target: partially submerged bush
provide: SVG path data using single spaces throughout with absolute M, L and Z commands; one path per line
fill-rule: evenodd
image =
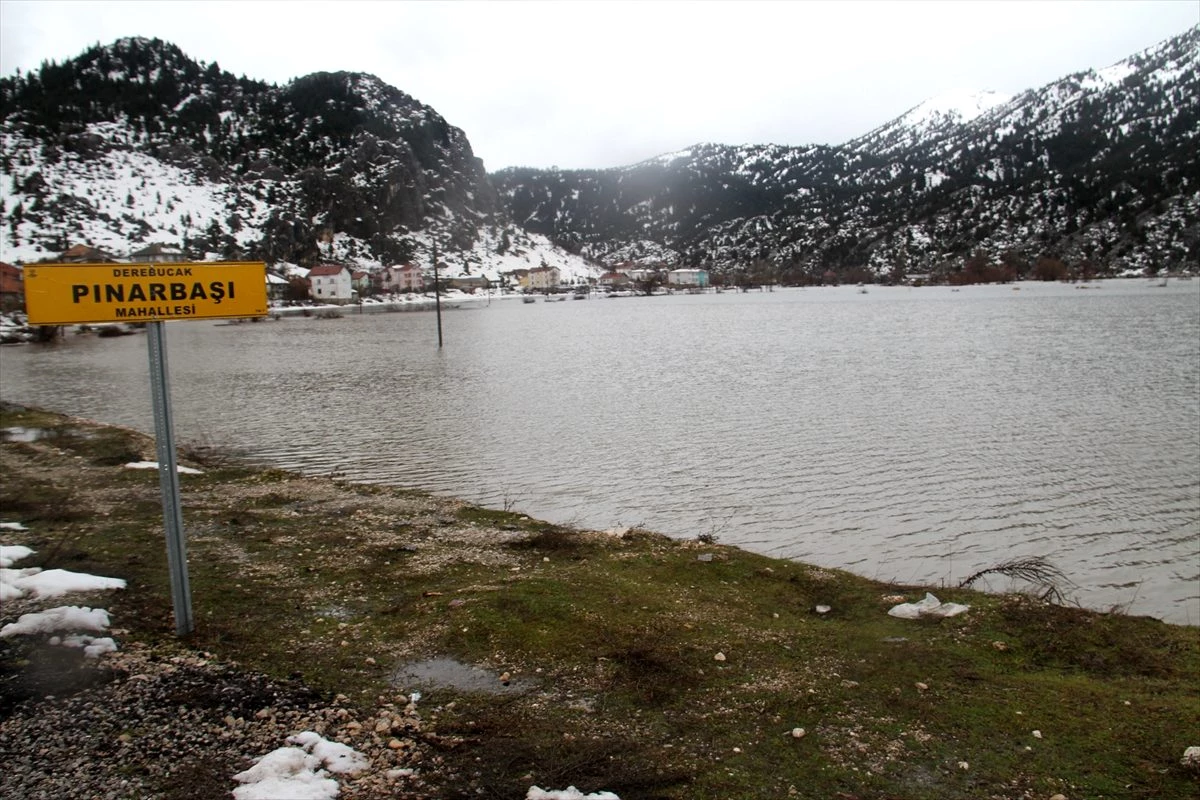
M 1001 575 L 1028 583 L 1033 587 L 1033 594 L 1042 600 L 1062 605 L 1065 601 L 1063 586 L 1072 584 L 1068 577 L 1058 568 L 1040 556 L 1015 558 L 976 572 L 965 579 L 959 584 L 959 588 L 970 588 L 979 579 L 989 575 Z

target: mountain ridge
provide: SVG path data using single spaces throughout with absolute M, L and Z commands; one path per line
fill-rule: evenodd
M 1129 269 L 1187 268 L 1200 261 L 1198 173 L 1194 158 L 1200 134 L 1200 29 L 1195 28 L 1102 70 L 1086 70 L 1020 94 L 966 122 L 899 143 L 888 133 L 895 121 L 853 141 L 853 146 L 788 148 L 774 150 L 775 175 L 762 174 L 763 146 L 725 148 L 726 175 L 751 174 L 754 190 L 771 201 L 747 205 L 747 186 L 730 180 L 704 210 L 708 230 L 700 230 L 674 215 L 646 213 L 672 199 L 671 183 L 712 165 L 713 153 L 692 148 L 690 161 L 671 161 L 672 176 L 659 176 L 669 189 L 639 196 L 622 190 L 620 184 L 636 184 L 662 165 L 652 161 L 616 174 L 556 174 L 504 171 L 494 176 L 506 203 L 540 231 L 563 230 L 604 255 L 602 239 L 575 221 L 593 217 L 566 198 L 596 195 L 623 212 L 609 215 L 608 238 L 641 236 L 663 246 L 681 263 L 740 274 L 749 279 L 813 282 L 831 270 L 856 279 L 900 278 L 904 272 L 955 274 L 976 256 L 1014 277 L 1029 275 L 1040 258 L 1084 274 Z M 529 201 L 557 188 L 549 204 Z
M 234 76 L 157 39 L 123 39 L 24 76 L 0 79 L 0 158 L 7 180 L 0 184 L 0 258 L 21 262 L 50 258 L 74 242 L 175 243 L 201 257 L 251 258 L 307 266 L 330 259 L 370 267 L 427 258 L 435 242 L 448 273 L 499 275 L 521 265 L 557 265 L 574 280 L 587 279 L 621 261 L 700 267 L 736 280 L 898 279 L 906 274 L 960 273 L 969 259 L 1007 265 L 1014 276 L 1029 274 L 1038 258 L 1051 258 L 1088 272 L 1186 267 L 1200 261 L 1200 168 L 1186 155 L 1200 149 L 1200 27 L 1099 70 L 1085 70 L 1006 99 L 986 92 L 973 95 L 975 106 L 929 100 L 843 145 L 728 145 L 701 143 L 625 167 L 590 170 L 509 168 L 488 174 L 463 131 L 411 96 L 366 72 L 317 72 L 277 85 Z

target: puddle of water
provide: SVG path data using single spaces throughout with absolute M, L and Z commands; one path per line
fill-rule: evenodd
M 512 679 L 507 682 L 501 680 L 501 674 L 469 665 L 448 657 L 440 657 L 400 665 L 391 675 L 390 683 L 393 687 L 405 690 L 416 687 L 430 690 L 443 689 L 453 689 L 457 691 L 501 694 L 522 692 L 532 688 L 532 682 L 520 679 Z

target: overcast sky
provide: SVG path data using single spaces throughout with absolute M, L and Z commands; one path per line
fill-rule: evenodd
M 804 145 L 840 143 L 867 132 L 929 98 L 966 87 L 1015 94 L 1079 70 L 1104 67 L 1200 23 L 1200 0 L 1070 0 L 969 0 L 933 2 L 694 0 L 424 2 L 283 0 L 112 2 L 101 0 L 0 0 L 0 75 L 35 69 L 45 60 L 64 61 L 93 45 L 126 36 L 156 37 L 172 42 L 193 58 L 244 76 L 280 84 L 310 72 L 346 70 L 372 73 L 438 111 L 449 123 L 462 129 L 490 172 L 508 166 L 595 168 L 627 165 L 700 142 Z

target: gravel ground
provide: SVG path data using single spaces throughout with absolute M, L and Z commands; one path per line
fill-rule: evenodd
M 420 714 L 404 695 L 379 697 L 373 715 L 364 719 L 341 695 L 327 702 L 301 685 L 284 684 L 216 661 L 204 653 L 159 654 L 136 645 L 97 659 L 85 659 L 80 651 L 18 638 L 0 645 L 0 797 L 32 800 L 69 798 L 164 798 L 179 799 L 228 798 L 239 784 L 231 778 L 259 757 L 287 744 L 286 737 L 307 730 L 349 745 L 370 759 L 370 768 L 354 777 L 337 776 L 345 800 L 384 798 L 430 798 L 438 795 L 426 778 L 436 772 L 438 760 L 423 733 Z
M 349 745 L 370 759 L 370 768 L 355 776 L 337 775 L 342 800 L 420 799 L 446 796 L 445 786 L 459 780 L 439 756 L 458 742 L 435 734 L 403 692 L 368 700 L 322 696 L 302 685 L 275 681 L 179 643 L 140 645 L 113 628 L 120 650 L 87 660 L 79 649 L 51 646 L 44 635 L 0 638 L 0 800 L 52 798 L 229 798 L 238 784 L 232 777 L 275 749 L 288 746 L 287 737 L 307 730 Z M 364 496 L 327 479 L 293 476 L 264 483 L 248 480 L 189 490 L 189 510 L 197 519 L 189 529 L 189 544 L 216 546 L 230 563 L 242 564 L 237 537 L 212 532 L 213 526 L 253 524 L 252 510 L 265 495 L 296 515 L 315 513 L 333 519 L 364 547 L 373 543 L 405 554 L 407 570 L 415 575 L 465 561 L 510 565 L 517 557 L 497 544 L 517 536 L 514 532 L 461 524 L 455 517 L 459 501 L 405 493 Z M 108 446 L 122 457 L 153 456 L 153 442 L 141 434 L 79 421 L 48 436 L 0 448 L 0 471 L 9 486 L 69 487 L 70 506 L 81 519 L 104 519 L 135 502 L 158 503 L 158 483 L 116 480 L 122 469 L 86 449 L 104 436 L 119 434 Z M 105 608 L 113 598 L 86 594 L 49 599 L 24 598 L 0 602 L 0 627 L 22 615 L 56 606 L 97 604 Z M 32 544 L 53 554 L 59 545 L 38 540 L 35 532 L 0 531 L 0 544 Z M 328 558 L 345 558 L 344 552 L 331 548 Z M 28 500 L 10 493 L 9 504 Z M 152 606 L 141 613 L 169 613 Z

